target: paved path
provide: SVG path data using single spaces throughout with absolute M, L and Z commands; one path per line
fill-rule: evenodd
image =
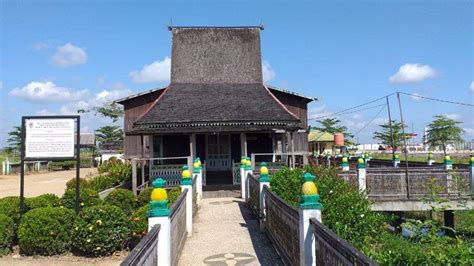
M 193 233 L 192 237 L 187 239 L 178 265 L 283 265 L 278 256 L 271 243 L 265 235 L 260 232 L 258 221 L 252 213 L 247 204 L 240 199 L 234 198 L 209 198 L 207 199 L 202 199 L 199 210 L 193 224 Z
M 25 197 L 32 197 L 47 193 L 52 193 L 62 197 L 65 190 L 67 181 L 76 176 L 75 168 L 74 170 L 45 172 L 41 173 L 29 173 L 25 175 Z M 19 186 L 20 182 L 19 175 L 0 175 L 0 198 L 8 196 L 19 196 L 20 190 Z M 97 168 L 80 168 L 80 177 L 86 177 L 94 175 L 97 173 Z

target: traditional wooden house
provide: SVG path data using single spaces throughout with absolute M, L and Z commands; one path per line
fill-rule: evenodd
M 302 153 L 308 151 L 307 122 L 307 104 L 315 99 L 263 84 L 262 75 L 262 63 L 260 37 L 261 27 L 168 27 L 172 34 L 171 80 L 168 86 L 136 94 L 116 101 L 124 106 L 125 113 L 124 126 L 125 135 L 124 150 L 126 158 L 170 158 L 169 162 L 180 163 L 179 158 L 190 156 L 190 158 L 200 157 L 206 167 L 207 184 L 214 183 L 238 183 L 231 173 L 243 155 L 266 153 L 268 155 L 256 156 L 255 160 L 287 160 L 287 153 Z M 160 160 L 155 160 L 152 165 L 167 164 Z M 275 153 L 283 153 L 283 156 L 274 156 Z

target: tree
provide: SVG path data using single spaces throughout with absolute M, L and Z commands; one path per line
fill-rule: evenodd
M 105 117 L 111 118 L 115 123 L 120 117 L 123 117 L 124 113 L 124 109 L 115 103 L 110 103 L 108 104 L 103 105 L 105 106 L 97 107 L 93 107 L 93 108 L 89 110 L 81 109 L 77 110 L 78 113 L 87 113 L 91 111 L 95 111 L 95 115 L 99 114 Z
M 378 126 L 382 127 L 380 132 L 374 132 L 373 138 L 378 140 L 383 144 L 392 147 L 393 150 L 397 150 L 399 149 L 397 148 L 402 146 L 404 141 L 403 134 L 402 123 L 392 119 L 391 123 L 393 135 L 393 146 L 392 144 L 392 140 L 390 127 L 390 123 L 388 122 Z M 405 134 L 405 139 L 409 138 L 409 134 Z M 406 124 L 404 127 L 406 128 Z
M 320 121 L 316 121 L 321 125 L 318 127 L 312 127 L 315 129 L 322 132 L 326 132 L 332 134 L 338 133 L 342 133 L 344 136 L 345 141 L 346 145 L 349 145 L 353 143 L 348 139 L 353 137 L 353 135 L 348 132 L 347 131 L 347 127 L 340 125 L 341 121 L 339 119 L 333 118 L 328 118 Z
M 428 125 L 427 143 L 431 146 L 438 146 L 442 148 L 445 156 L 447 155 L 446 149 L 449 144 L 454 144 L 462 141 L 461 135 L 463 131 L 463 129 L 456 125 L 461 124 L 461 122 L 449 118 L 444 115 L 437 115 L 433 121 Z
M 100 143 L 115 142 L 119 142 L 123 141 L 123 130 L 118 126 L 106 126 L 98 128 L 95 132 L 96 132 L 96 140 Z
M 12 131 L 11 131 L 7 133 L 9 137 L 8 138 L 7 140 L 8 144 L 8 150 L 11 151 L 15 151 L 19 152 L 21 147 L 22 128 L 19 126 L 14 126 Z

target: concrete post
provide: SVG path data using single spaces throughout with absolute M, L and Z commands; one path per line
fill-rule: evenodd
M 197 195 L 196 200 L 197 198 L 197 202 L 199 205 L 201 198 L 202 200 L 202 167 L 201 162 L 199 157 L 198 157 L 194 160 L 193 169 L 193 173 L 196 177 L 196 184 L 197 188 L 196 191 Z
M 446 171 L 447 170 L 452 170 L 452 161 L 449 155 L 446 155 L 444 161 Z
M 345 155 L 342 159 L 341 165 L 342 171 L 348 171 L 350 170 L 349 167 L 348 159 Z
M 310 219 L 314 218 L 320 222 L 322 222 L 321 215 L 322 204 L 318 202 L 320 197 L 318 193 L 317 188 L 314 182 L 315 177 L 309 173 L 305 173 L 303 177 L 305 181 L 302 187 L 302 201 L 299 205 L 299 236 L 300 258 L 300 265 L 316 265 L 315 243 L 314 232 L 314 228 L 310 224 Z
M 2 175 L 6 175 L 6 167 L 7 169 L 6 161 L 3 161 L 2 164 Z
M 154 226 L 158 224 L 161 226 L 160 231 L 158 237 L 159 239 L 157 248 L 158 252 L 157 253 L 158 261 L 157 265 L 166 266 L 171 264 L 171 239 L 170 216 L 171 212 L 168 208 L 167 205 L 169 201 L 166 190 L 164 189 L 166 182 L 161 178 L 157 178 L 152 184 L 154 188 L 151 195 L 150 207 L 150 211 L 148 213 L 148 231 L 150 231 Z
M 471 155 L 470 158 L 469 168 L 470 178 L 470 189 L 472 194 L 474 194 L 474 155 Z
M 366 166 L 365 161 L 363 158 L 359 158 L 358 160 L 357 167 L 357 174 L 358 180 L 359 190 L 364 191 L 365 191 L 367 187 L 366 178 Z
M 242 156 L 241 159 L 240 167 L 241 185 L 241 197 L 242 199 L 246 199 L 246 184 L 245 180 L 246 180 L 245 170 L 246 160 L 246 156 Z
M 133 192 L 136 197 L 137 195 L 137 161 L 134 159 L 132 159 L 132 192 Z
M 249 157 L 246 157 L 246 161 L 244 169 L 244 179 L 241 178 L 241 182 L 244 181 L 245 183 L 245 201 L 247 202 L 249 199 L 249 180 L 248 175 L 251 174 L 252 174 L 252 162 Z
M 193 205 L 192 184 L 191 173 L 187 165 L 186 165 L 182 167 L 182 172 L 181 177 L 182 175 L 181 186 L 181 191 L 185 191 L 187 188 L 186 199 L 186 229 L 188 234 L 188 238 L 192 236 L 192 229 L 193 209 Z
M 396 168 L 398 168 L 400 164 L 400 156 L 397 154 L 395 154 L 393 160 L 393 166 Z
M 260 230 L 264 232 L 264 223 L 266 215 L 265 202 L 265 196 L 263 190 L 264 186 L 270 186 L 270 178 L 269 173 L 266 162 L 262 162 L 261 165 L 260 171 L 259 186 L 259 200 L 260 220 Z
M 432 153 L 430 152 L 428 153 L 427 164 L 428 166 L 432 166 L 435 161 Z

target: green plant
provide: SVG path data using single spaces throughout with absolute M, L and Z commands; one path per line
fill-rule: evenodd
M 135 196 L 132 191 L 124 189 L 119 188 L 114 190 L 109 194 L 105 197 L 104 202 L 111 205 L 117 206 L 127 214 L 129 214 L 134 210 L 137 203 L 137 200 Z
M 175 203 L 178 198 L 181 194 L 181 187 L 177 186 L 167 190 L 168 200 L 169 200 L 168 207 L 169 207 L 174 203 Z
M 133 247 L 140 241 L 142 237 L 146 235 L 148 228 L 148 220 L 147 213 L 150 209 L 149 205 L 148 204 L 143 206 L 136 211 L 130 216 L 131 230 L 132 233 L 131 236 L 130 246 Z
M 73 244 L 74 248 L 88 255 L 97 256 L 107 255 L 124 248 L 128 242 L 131 236 L 130 223 L 126 215 L 118 207 L 109 205 L 102 205 L 83 209 L 74 222 L 74 239 Z
M 270 185 L 271 190 L 275 193 L 281 198 L 291 205 L 297 207 L 300 200 L 301 192 L 301 188 L 303 184 L 302 176 L 304 173 L 303 169 L 299 168 L 293 169 L 287 168 L 285 167 L 271 176 Z
M 28 211 L 34 209 L 46 207 L 59 207 L 61 202 L 58 196 L 57 196 L 53 194 L 44 194 L 39 196 L 31 198 L 25 198 L 25 211 Z
M 114 181 L 108 176 L 103 175 L 99 175 L 89 180 L 88 185 L 89 188 L 98 191 L 102 191 L 113 187 L 114 185 Z
M 132 170 L 131 164 L 127 163 L 123 163 L 122 161 L 117 159 L 116 160 L 115 156 L 104 162 L 103 163 L 99 168 L 99 173 L 103 174 L 107 174 L 113 181 L 115 185 L 131 180 Z
M 11 248 L 15 233 L 15 225 L 13 219 L 4 214 L 0 214 L 0 257 L 7 254 L 11 251 Z
M 76 178 L 72 178 L 66 182 L 66 189 L 75 189 L 76 185 Z M 80 188 L 87 188 L 88 186 L 88 180 L 84 178 L 80 178 L 79 180 Z
M 141 191 L 139 195 L 138 196 L 137 200 L 138 204 L 139 207 L 147 205 L 150 201 L 152 190 L 153 192 L 153 187 L 149 187 Z
M 16 233 L 20 220 L 20 198 L 15 196 L 10 197 L 1 198 L 0 201 L 0 214 L 3 214 L 13 219 L 14 223 L 14 229 L 15 233 Z
M 71 230 L 75 215 L 73 211 L 65 208 L 57 208 L 48 207 L 31 210 L 22 217 L 18 233 L 20 253 L 28 255 L 52 255 L 61 254 L 69 250 L 71 246 Z
M 82 208 L 94 206 L 101 204 L 102 202 L 99 197 L 99 195 L 97 191 L 90 189 L 86 188 L 82 188 L 81 190 L 80 188 L 80 208 Z M 61 199 L 61 202 L 63 206 L 70 209 L 74 209 L 75 208 L 76 196 L 76 190 L 74 189 L 68 189 L 70 190 L 66 190 L 66 191 Z

